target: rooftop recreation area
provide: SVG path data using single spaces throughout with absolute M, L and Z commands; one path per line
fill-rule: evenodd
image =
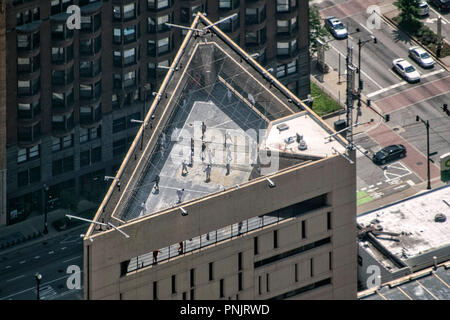
M 205 17 L 198 13 L 166 76 L 154 98 L 143 122 L 95 217 L 95 221 L 104 223 L 115 221 L 115 225 L 126 223 L 204 198 L 236 187 L 243 186 L 253 180 L 272 175 L 284 169 L 346 152 L 346 142 L 339 134 L 331 137 L 335 132 L 274 77 L 232 41 Z M 98 225 L 90 227 L 95 232 L 108 229 Z

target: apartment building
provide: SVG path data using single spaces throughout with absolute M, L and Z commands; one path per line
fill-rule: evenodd
M 236 17 L 218 26 L 254 57 L 293 92 L 303 99 L 309 94 L 308 13 L 308 2 L 298 0 L 257 1 L 243 0 L 57 0 L 46 1 L 28 0 L 3 0 L 0 15 L 3 23 L 0 36 L 5 43 L 0 54 L 3 76 L 1 85 L 0 110 L 0 124 L 0 224 L 11 224 L 25 219 L 31 214 L 43 214 L 61 206 L 61 190 L 67 190 L 95 203 L 102 198 L 107 187 L 104 176 L 114 176 L 138 130 L 138 123 L 130 121 L 142 119 L 173 60 L 187 30 L 166 26 L 166 22 L 189 26 L 196 12 L 206 12 L 212 21 L 237 13 Z M 70 15 L 66 9 L 71 5 L 78 5 L 81 10 L 81 30 L 69 29 L 66 22 Z
M 147 114 L 84 239 L 84 289 L 86 299 L 173 299 L 177 300 L 232 299 L 356 299 L 357 284 L 356 253 L 356 182 L 355 153 L 347 148 L 348 142 L 318 117 L 294 94 L 201 13 L 194 19 Z

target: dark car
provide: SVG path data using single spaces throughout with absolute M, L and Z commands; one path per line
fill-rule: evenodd
M 445 11 L 450 9 L 450 0 L 429 0 L 429 3 L 432 3 L 437 8 L 441 11 Z
M 403 145 L 399 144 L 397 145 L 391 145 L 382 149 L 381 150 L 374 154 L 372 159 L 375 164 L 384 164 L 390 161 L 397 159 L 402 158 L 406 156 L 406 149 Z

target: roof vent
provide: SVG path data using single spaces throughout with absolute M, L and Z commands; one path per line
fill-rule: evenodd
M 281 132 L 285 130 L 288 130 L 289 128 L 289 127 L 286 123 L 282 123 L 278 125 L 277 124 L 277 129 Z
M 300 141 L 298 145 L 298 149 L 301 150 L 305 150 L 307 149 L 307 145 L 305 141 L 303 139 L 301 140 Z
M 434 218 L 435 222 L 444 222 L 446 221 L 446 217 L 443 213 L 440 213 L 436 214 Z

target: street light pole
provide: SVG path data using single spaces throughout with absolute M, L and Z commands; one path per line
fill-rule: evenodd
M 431 189 L 430 170 L 430 162 L 434 162 L 430 157 L 435 154 L 436 154 L 436 152 L 431 154 L 430 151 L 430 144 L 429 129 L 430 125 L 429 124 L 429 120 L 425 121 L 422 119 L 417 115 L 416 117 L 416 121 L 422 121 L 426 127 L 427 135 L 427 189 L 429 190 Z
M 37 300 L 40 300 L 40 282 L 42 278 L 42 275 L 40 273 L 36 273 L 35 276 L 37 288 Z
M 47 215 L 47 209 L 48 191 L 49 189 L 47 185 L 45 183 L 44 185 L 44 228 L 43 232 L 44 234 L 48 234 L 48 230 Z
M 377 39 L 373 36 L 371 36 L 371 39 L 363 41 L 362 42 L 360 37 L 358 40 L 358 100 L 357 105 L 358 109 L 358 113 L 360 112 L 361 102 L 362 80 L 361 82 L 361 48 L 367 43 L 373 40 L 373 41 L 376 45 L 377 41 Z

